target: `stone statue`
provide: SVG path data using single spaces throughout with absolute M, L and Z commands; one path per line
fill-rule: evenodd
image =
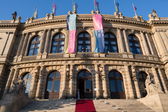
M 156 10 L 153 9 L 152 11 L 152 15 L 154 18 L 158 17 Z
M 148 75 L 146 81 L 145 82 L 147 93 L 147 95 L 151 95 L 160 93 L 164 93 L 163 92 L 159 86 L 159 85 L 155 83 L 154 78 L 154 76 L 150 75 Z
M 16 79 L 13 83 L 12 89 L 11 89 L 10 93 L 17 94 L 18 95 L 24 93 L 26 88 L 25 87 L 24 80 L 20 78 L 18 79 Z
M 12 12 L 12 17 L 14 21 L 15 21 L 17 17 L 17 13 L 16 10 L 13 14 Z
M 158 20 L 159 18 L 157 13 L 156 10 L 153 9 L 151 14 L 147 15 L 149 16 L 149 19 L 154 20 Z

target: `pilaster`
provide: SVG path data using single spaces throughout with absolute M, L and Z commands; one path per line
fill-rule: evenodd
M 98 67 L 100 66 L 96 64 L 95 67 L 95 76 L 96 90 L 96 98 L 100 98 L 100 82 L 99 69 Z
M 125 40 L 126 52 L 130 53 L 129 43 L 128 42 L 128 38 L 126 34 L 126 30 L 124 29 L 123 28 L 123 32 L 124 40 Z
M 141 95 L 139 86 L 138 82 L 137 75 L 136 71 L 135 66 L 133 66 L 131 67 L 132 71 L 132 75 L 135 87 L 136 93 L 137 98 L 141 98 Z
M 44 75 L 45 71 L 44 72 L 45 67 L 43 66 L 41 66 L 39 73 L 39 75 L 37 87 L 36 94 L 36 98 L 42 98 L 42 93 L 43 91 L 42 92 L 43 87 L 43 83 L 45 79 Z
M 119 52 L 122 53 L 124 52 L 124 48 L 123 43 L 124 45 L 123 40 L 121 34 L 121 30 L 119 29 L 117 29 L 117 40 L 119 48 Z
M 11 69 L 7 83 L 5 89 L 4 94 L 8 93 L 12 82 L 13 77 L 14 77 L 15 70 L 16 69 L 12 68 Z
M 132 80 L 130 75 L 131 75 L 129 66 L 125 65 L 124 68 L 125 66 L 125 77 L 127 82 L 125 83 L 128 83 L 124 85 L 128 87 L 125 87 L 129 89 L 126 91 L 128 91 L 126 97 L 128 100 L 130 98 L 131 99 L 135 98 L 133 90 Z
M 107 89 L 107 77 L 105 71 L 105 65 L 102 65 L 103 70 L 102 71 L 102 84 L 103 92 L 103 96 L 104 98 L 108 98 L 109 97 L 109 93 Z

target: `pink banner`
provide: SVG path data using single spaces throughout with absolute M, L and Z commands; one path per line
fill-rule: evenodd
M 102 30 L 103 29 L 102 22 L 102 16 L 99 14 L 94 14 L 93 16 L 94 30 Z
M 76 35 L 76 30 L 73 30 L 69 31 L 69 36 L 68 49 L 68 53 L 75 53 L 76 50 L 75 49 Z

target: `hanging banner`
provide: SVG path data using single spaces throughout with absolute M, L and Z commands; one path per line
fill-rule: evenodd
M 102 16 L 99 14 L 94 14 L 93 17 L 94 31 L 94 33 L 96 41 L 95 50 L 94 51 L 98 53 L 101 52 L 103 53 L 104 51 L 104 34 L 102 22 Z
M 76 14 L 70 14 L 69 16 L 68 14 L 67 21 L 67 28 L 69 31 L 69 36 L 68 45 L 67 52 L 70 53 L 75 53 L 76 51 Z

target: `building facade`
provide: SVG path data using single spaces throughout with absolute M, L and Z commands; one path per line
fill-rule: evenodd
M 157 86 L 158 91 L 162 91 L 164 93 L 168 93 L 168 18 L 164 18 L 158 17 L 156 12 L 152 12 L 149 16 L 148 22 L 139 16 L 132 18 L 126 17 L 121 14 L 107 15 L 103 15 L 103 21 L 105 45 L 105 53 L 94 53 L 95 39 L 93 25 L 92 14 L 78 14 L 77 17 L 76 53 L 72 54 L 65 53 L 67 47 L 66 44 L 68 41 L 68 31 L 66 28 L 66 15 L 58 16 L 48 15 L 44 18 L 36 19 L 30 18 L 25 23 L 21 23 L 19 18 L 15 20 L 9 20 L 0 21 L 0 90 L 1 96 L 9 92 L 12 87 L 14 81 L 18 79 L 23 79 L 26 87 L 26 93 L 32 98 L 50 98 L 54 99 L 63 98 L 114 98 L 121 99 L 119 98 L 127 99 L 142 98 L 149 94 L 147 80 L 153 81 Z

